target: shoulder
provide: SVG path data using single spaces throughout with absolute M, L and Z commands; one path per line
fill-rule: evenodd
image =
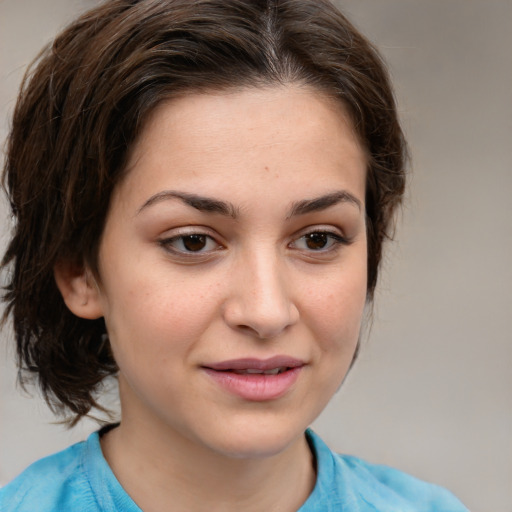
M 301 512 L 325 511 L 329 510 L 357 512 L 394 512 L 398 510 L 402 512 L 469 512 L 459 500 L 444 488 L 425 482 L 405 473 L 387 466 L 372 464 L 356 457 L 334 454 L 317 435 L 308 430 L 308 439 L 317 459 L 317 484 L 310 498 L 313 505 L 320 504 L 320 508 L 304 508 Z
M 423 481 L 396 469 L 383 465 L 372 464 L 356 457 L 341 455 L 336 455 L 340 465 L 350 471 L 359 488 L 377 501 L 384 499 L 396 500 L 397 503 L 407 503 L 407 510 L 422 512 L 467 512 L 467 510 L 457 498 L 447 490 L 437 485 Z
M 78 509 L 85 512 L 98 510 L 95 502 L 94 495 L 89 485 L 84 462 L 87 449 L 87 442 L 80 442 L 63 451 L 42 459 L 31 465 L 11 482 L 0 490 L 0 511 L 5 512 L 23 512 L 44 511 L 61 512 Z

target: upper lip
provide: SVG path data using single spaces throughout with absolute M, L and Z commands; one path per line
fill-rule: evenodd
M 301 360 L 288 356 L 283 356 L 279 355 L 267 359 L 247 358 L 234 359 L 206 364 L 203 367 L 218 371 L 235 370 L 242 370 L 253 369 L 263 371 L 271 370 L 277 368 L 293 368 L 303 366 L 305 363 Z

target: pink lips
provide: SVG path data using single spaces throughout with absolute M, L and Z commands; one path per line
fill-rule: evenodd
M 304 365 L 303 361 L 286 356 L 277 356 L 264 360 L 250 358 L 230 360 L 209 364 L 203 367 L 204 371 L 218 384 L 227 391 L 244 399 L 252 401 L 265 401 L 277 399 L 285 394 L 295 383 Z

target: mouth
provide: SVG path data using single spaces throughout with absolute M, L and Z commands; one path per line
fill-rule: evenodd
M 253 374 L 269 374 L 273 375 L 281 373 L 287 370 L 299 367 L 304 366 L 304 361 L 290 356 L 275 356 L 267 359 L 245 358 L 235 359 L 217 362 L 205 365 L 203 367 L 216 371 L 223 371 L 236 373 Z
M 293 387 L 305 365 L 304 361 L 285 356 L 277 356 L 266 360 L 252 359 L 239 359 L 219 362 L 203 366 L 203 369 L 212 380 L 224 390 L 246 400 L 259 402 L 277 399 L 288 393 Z
M 241 375 L 277 375 L 282 373 L 290 369 L 289 367 L 280 367 L 267 370 L 262 370 L 250 368 L 243 370 L 235 370 L 237 369 L 229 370 L 223 370 L 226 371 L 230 371 L 236 374 Z

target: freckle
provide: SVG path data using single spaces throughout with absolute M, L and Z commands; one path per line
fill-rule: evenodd
M 265 170 L 268 171 L 269 171 L 269 167 L 267 166 L 265 166 Z

